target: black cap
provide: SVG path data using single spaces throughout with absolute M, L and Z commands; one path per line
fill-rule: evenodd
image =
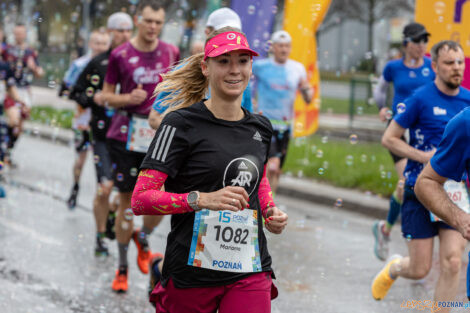
M 412 38 L 417 38 L 424 35 L 428 36 L 431 35 L 422 24 L 418 23 L 410 23 L 404 27 L 403 32 L 404 38 L 409 38 L 414 39 Z

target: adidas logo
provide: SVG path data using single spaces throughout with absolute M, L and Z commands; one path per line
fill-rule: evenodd
M 253 139 L 258 141 L 262 141 L 262 138 L 259 132 L 257 130 L 253 137 Z
M 244 162 L 241 162 L 239 166 L 238 167 L 239 170 L 248 170 L 248 168 Z

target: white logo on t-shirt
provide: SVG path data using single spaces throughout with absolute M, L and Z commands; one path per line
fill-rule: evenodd
M 253 139 L 258 141 L 262 141 L 262 138 L 259 132 L 257 130 L 253 137 Z
M 241 162 L 239 166 L 238 167 L 239 170 L 247 170 L 248 168 L 244 162 Z
M 433 107 L 433 112 L 435 116 L 440 115 L 447 115 L 447 113 L 446 109 L 443 109 L 439 107 Z
M 418 145 L 423 145 L 424 143 L 424 136 L 421 132 L 421 129 L 416 129 L 415 132 L 415 136 L 418 142 Z M 416 146 L 415 148 L 417 148 Z
M 131 64 L 136 64 L 139 60 L 139 56 L 135 56 L 130 58 L 129 58 L 128 62 Z
M 134 70 L 133 75 L 133 79 L 136 84 L 155 84 L 160 82 L 161 78 L 160 73 L 164 70 L 162 69 L 150 69 L 143 67 L 139 67 Z
M 252 178 L 252 174 L 248 171 L 240 171 L 237 177 L 236 178 L 231 180 L 232 186 L 238 186 L 236 185 L 243 187 L 247 186 L 250 187 L 250 182 Z
M 252 156 L 248 156 L 248 158 L 246 157 L 237 158 L 230 161 L 225 170 L 223 180 L 223 187 L 228 186 L 238 186 L 243 187 L 247 192 L 250 196 L 254 191 L 257 184 L 260 178 L 260 173 L 256 164 L 249 158 L 253 158 Z

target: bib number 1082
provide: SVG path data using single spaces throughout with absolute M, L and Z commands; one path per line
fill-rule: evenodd
M 228 243 L 232 241 L 235 243 L 240 244 L 247 244 L 246 240 L 250 232 L 246 229 L 244 229 L 236 228 L 235 231 L 232 227 L 228 226 L 223 227 L 220 225 L 215 225 L 214 228 L 216 231 L 216 241 L 220 241 L 220 239 L 225 242 Z

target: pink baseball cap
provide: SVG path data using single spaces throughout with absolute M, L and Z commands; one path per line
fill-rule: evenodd
M 209 57 L 215 57 L 235 50 L 239 50 L 246 51 L 253 56 L 258 56 L 259 54 L 253 50 L 249 48 L 248 42 L 246 38 L 243 34 L 238 32 L 231 31 L 229 32 L 225 32 L 215 36 L 208 41 L 205 47 L 204 56 L 204 61 Z

